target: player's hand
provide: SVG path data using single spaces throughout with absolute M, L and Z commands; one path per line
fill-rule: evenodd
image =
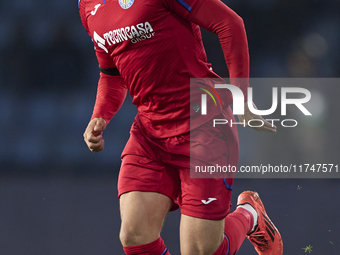
M 265 120 L 262 116 L 254 114 L 249 110 L 248 104 L 246 101 L 244 109 L 245 107 L 244 115 L 238 115 L 239 121 L 242 122 L 245 120 L 246 126 L 248 126 L 249 128 L 248 122 L 251 120 L 255 120 L 251 122 L 251 125 L 256 126 L 261 126 L 261 121 L 263 121 L 264 125 L 261 127 L 250 127 L 253 129 L 257 131 L 263 131 L 267 132 L 276 133 L 277 131 L 277 127 L 271 123 Z M 256 105 L 253 103 L 254 108 L 257 109 Z M 254 121 L 256 120 L 262 120 L 260 121 Z
M 104 144 L 105 142 L 103 138 L 103 131 L 105 130 L 106 126 L 106 121 L 102 118 L 93 118 L 89 123 L 83 135 L 84 136 L 84 140 L 86 143 L 89 149 L 93 152 L 98 152 L 104 149 Z

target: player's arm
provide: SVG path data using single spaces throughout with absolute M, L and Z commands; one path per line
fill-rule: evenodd
M 123 103 L 126 96 L 127 90 L 122 77 L 119 74 L 108 54 L 98 48 L 96 51 L 96 55 L 99 63 L 100 71 L 100 77 L 98 83 L 96 101 L 91 119 L 83 135 L 86 143 L 90 150 L 94 152 L 98 152 L 104 149 L 104 145 L 103 132 L 109 122 L 119 109 Z M 79 13 L 83 26 L 91 37 L 89 30 L 85 13 L 85 9 L 86 1 L 78 1 Z
M 162 0 L 167 8 L 183 18 L 198 25 L 203 28 L 218 35 L 229 72 L 232 84 L 237 85 L 243 92 L 247 99 L 247 89 L 249 86 L 249 54 L 247 38 L 243 20 L 231 9 L 219 0 Z
M 229 72 L 231 83 L 237 85 L 243 92 L 246 99 L 247 89 L 249 86 L 249 54 L 247 37 L 243 21 L 241 17 L 237 15 L 234 11 L 219 0 L 198 0 L 201 4 L 192 17 L 192 22 L 209 31 L 218 35 L 222 49 Z
M 104 149 L 104 145 L 103 132 L 107 125 L 123 104 L 127 93 L 127 89 L 123 79 L 116 68 L 110 63 L 110 59 L 98 50 L 96 53 L 99 64 L 100 72 L 100 77 L 98 83 L 96 100 L 91 119 L 84 133 L 84 139 L 87 145 L 92 152 L 98 152 Z
M 231 9 L 222 2 L 218 0 L 204 0 L 200 7 L 192 19 L 192 21 L 201 27 L 217 34 L 219 38 L 230 75 L 231 84 L 237 85 L 242 90 L 245 97 L 245 114 L 237 116 L 241 122 L 245 121 L 247 124 L 248 121 L 256 119 L 260 120 L 265 124 L 261 127 L 251 127 L 257 131 L 276 132 L 277 128 L 260 116 L 252 113 L 249 109 L 247 101 L 247 89 L 249 86 L 249 53 L 246 32 L 242 18 L 239 16 Z M 252 103 L 256 109 L 256 105 L 252 102 Z
M 204 0 L 194 16 L 193 16 L 192 21 L 201 27 L 217 34 L 219 37 L 220 42 L 229 71 L 231 84 L 237 85 L 242 90 L 245 97 L 245 114 L 237 116 L 241 122 L 245 121 L 247 124 L 249 120 L 258 119 L 260 120 L 265 124 L 261 127 L 252 128 L 258 131 L 276 132 L 276 126 L 274 126 L 270 123 L 262 118 L 262 116 L 256 115 L 249 110 L 247 100 L 247 90 L 249 86 L 249 53 L 246 32 L 242 18 L 239 16 L 231 9 L 222 2 L 218 0 Z M 253 103 L 254 107 L 256 108 L 255 104 Z
M 193 16 L 192 21 L 201 27 L 212 32 L 216 33 L 219 37 L 220 42 L 229 71 L 231 84 L 236 85 L 241 88 L 245 97 L 245 114 L 237 116 L 241 122 L 245 121 L 247 124 L 249 120 L 258 119 L 260 120 L 265 124 L 261 127 L 252 128 L 258 131 L 276 132 L 276 126 L 274 126 L 270 123 L 262 118 L 262 116 L 256 115 L 249 110 L 247 100 L 247 90 L 249 86 L 249 53 L 246 32 L 242 18 L 239 16 L 231 9 L 222 2 L 218 0 L 204 0 L 194 16 Z M 253 103 L 254 107 L 256 108 L 255 104 Z
M 207 30 L 217 34 L 218 35 L 229 72 L 231 84 L 238 86 L 242 90 L 245 97 L 245 101 L 247 101 L 247 90 L 249 86 L 249 54 L 247 38 L 243 20 L 234 11 L 219 0 L 163 0 L 170 9 L 179 15 Z M 264 121 L 265 125 L 261 128 L 257 128 L 256 130 L 274 132 L 276 131 L 276 127 L 272 127 L 272 125 L 261 117 L 253 114 L 249 111 L 247 103 L 245 103 L 245 115 L 239 117 L 242 121 L 244 118 L 247 122 L 252 119 L 260 119 Z

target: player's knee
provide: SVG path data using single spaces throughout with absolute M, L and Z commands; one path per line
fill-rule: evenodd
M 150 243 L 155 240 L 159 237 L 159 231 L 151 229 L 147 229 L 135 227 L 122 227 L 120 231 L 120 240 L 123 246 L 126 247 L 140 245 Z
M 120 231 L 120 235 L 119 235 L 121 243 L 124 247 L 134 246 L 136 245 L 140 245 L 141 243 L 142 234 L 141 234 L 137 231 L 130 230 L 122 228 Z

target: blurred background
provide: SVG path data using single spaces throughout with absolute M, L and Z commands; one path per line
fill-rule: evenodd
M 87 149 L 82 136 L 92 112 L 99 73 L 91 41 L 80 21 L 76 1 L 63 0 L 53 1 L 29 0 L 0 1 L 0 142 L 0 255 L 58 255 L 123 254 L 118 238 L 120 221 L 116 186 L 120 162 L 120 154 L 129 136 L 129 128 L 137 111 L 128 96 L 121 110 L 114 118 L 105 132 L 106 146 L 104 151 L 94 155 Z M 302 77 L 317 78 L 336 78 L 340 76 L 340 2 L 333 0 L 230 0 L 225 2 L 243 18 L 247 29 L 251 61 L 251 77 L 294 78 Z M 304 247 L 313 246 L 312 254 L 339 254 L 340 245 L 339 198 L 340 180 L 327 179 L 236 179 L 232 202 L 236 203 L 237 195 L 245 189 L 257 190 L 266 204 L 267 211 L 281 232 L 285 245 L 285 254 L 305 254 Z M 339 164 L 339 142 L 338 127 L 340 123 L 337 103 L 340 89 L 336 81 L 329 85 L 320 84 L 312 87 L 313 117 L 296 129 L 280 129 L 276 135 L 257 133 L 252 130 L 240 129 L 241 152 L 240 165 L 268 163 L 279 165 L 284 164 L 325 163 Z M 225 78 L 228 74 L 217 36 L 202 30 L 208 58 L 216 72 Z M 179 211 L 169 213 L 162 235 L 172 254 L 179 254 Z M 260 109 L 271 107 L 263 96 L 269 91 L 259 88 L 255 100 Z M 238 254 L 256 254 L 249 242 L 245 242 Z

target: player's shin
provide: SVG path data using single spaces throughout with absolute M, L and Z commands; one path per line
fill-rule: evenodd
M 253 228 L 254 222 L 253 215 L 248 211 L 242 208 L 237 208 L 234 212 L 229 214 L 225 219 L 225 235 L 228 237 L 230 245 L 229 249 L 229 253 L 227 253 L 231 255 L 234 254 L 238 251 L 242 244 L 245 238 L 247 233 Z
M 214 252 L 213 255 L 224 255 L 228 254 L 229 255 L 230 253 L 230 243 L 229 239 L 225 234 L 224 237 L 223 241 L 220 246 L 217 250 L 217 251 Z

